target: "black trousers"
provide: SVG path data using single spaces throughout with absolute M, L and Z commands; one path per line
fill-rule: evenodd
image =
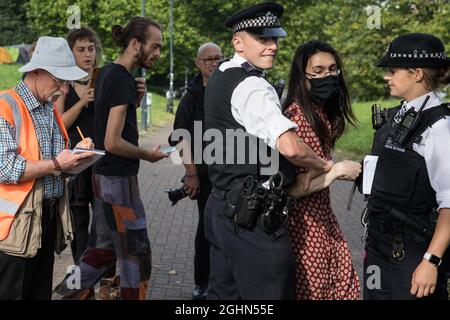
M 89 235 L 90 212 L 89 206 L 70 206 L 71 211 L 74 225 L 74 239 L 71 244 L 71 249 L 74 263 L 78 265 L 80 259 L 87 247 Z
M 78 264 L 83 253 L 87 248 L 89 233 L 90 213 L 89 204 L 93 204 L 92 175 L 92 169 L 89 168 L 76 175 L 71 177 L 68 184 L 69 200 L 74 226 L 74 239 L 71 244 L 72 255 L 75 264 Z
M 284 227 L 272 235 L 266 234 L 259 225 L 252 230 L 237 229 L 232 220 L 223 215 L 223 211 L 225 204 L 225 200 L 213 192 L 208 199 L 205 211 L 205 225 L 206 237 L 211 243 L 211 271 L 207 295 L 208 300 L 227 300 L 248 299 L 252 300 L 269 299 L 273 300 L 288 299 L 295 299 L 295 268 L 291 242 Z
M 375 227 L 369 229 L 369 238 L 366 247 L 366 257 L 364 261 L 364 275 L 363 294 L 364 300 L 414 300 L 417 298 L 410 294 L 412 275 L 417 267 L 421 262 L 429 244 L 429 241 L 418 239 L 412 236 L 411 232 L 406 233 L 404 239 L 404 246 L 405 256 L 403 260 L 399 261 L 393 258 L 393 245 L 394 235 L 389 232 L 383 232 Z M 428 300 L 448 300 L 447 283 L 447 277 L 439 270 L 437 284 L 434 294 L 422 298 Z
M 48 207 L 44 206 L 42 220 L 42 238 L 41 247 L 34 258 L 25 258 L 13 256 L 0 252 L 0 300 L 50 300 L 52 292 L 53 266 L 54 262 L 55 235 L 56 227 L 56 206 Z
M 197 229 L 195 237 L 194 271 L 194 280 L 196 285 L 202 287 L 206 287 L 208 286 L 210 271 L 210 242 L 205 238 L 205 234 L 204 215 L 206 204 L 212 188 L 209 180 L 200 180 L 200 192 L 197 198 L 198 212 L 199 216 Z

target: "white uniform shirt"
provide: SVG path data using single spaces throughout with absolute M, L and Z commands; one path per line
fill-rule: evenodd
M 430 128 L 426 129 L 422 135 L 421 142 L 413 144 L 413 149 L 424 158 L 426 165 L 431 185 L 435 191 L 439 209 L 444 208 L 450 208 L 450 116 L 443 119 L 439 120 Z M 428 94 L 430 97 L 423 110 L 438 106 L 442 104 L 442 99 L 434 92 L 430 92 L 426 94 L 406 103 L 408 109 L 413 108 L 418 112 Z
M 248 133 L 261 139 L 269 146 L 275 150 L 277 140 L 281 134 L 289 130 L 297 127 L 297 125 L 282 115 L 280 101 L 275 89 L 263 78 L 255 76 L 250 76 L 243 80 L 234 90 L 231 99 L 231 109 L 234 119 L 245 128 Z M 248 61 L 236 53 L 231 60 L 223 63 L 219 67 L 220 71 L 224 71 L 230 68 L 239 67 Z

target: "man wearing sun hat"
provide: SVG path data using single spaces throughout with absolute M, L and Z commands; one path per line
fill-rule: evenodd
M 245 132 L 263 142 L 262 146 L 279 152 L 295 165 L 310 169 L 308 179 L 329 170 L 333 164 L 317 157 L 309 147 L 298 139 L 294 131 L 297 126 L 282 115 L 280 103 L 276 91 L 265 78 L 264 70 L 272 69 L 278 50 L 278 38 L 287 36 L 279 21 L 284 9 L 280 4 L 267 2 L 252 6 L 234 14 L 225 21 L 225 26 L 231 28 L 233 33 L 232 41 L 235 51 L 233 58 L 222 63 L 209 80 L 205 95 L 205 129 L 220 130 L 226 140 L 229 130 Z M 230 196 L 248 175 L 259 180 L 262 164 L 259 158 L 256 164 L 249 163 L 251 150 L 258 147 L 250 139 L 238 147 L 244 148 L 235 154 L 245 154 L 247 158 L 244 164 L 228 163 L 229 155 L 225 149 L 222 158 L 227 160 L 227 164 L 213 163 L 209 166 L 209 174 L 213 189 L 205 208 L 205 234 L 211 245 L 211 270 L 207 299 L 295 299 L 295 287 L 294 259 L 290 240 L 283 226 L 279 224 L 279 228 L 271 232 L 261 224 L 262 210 L 258 210 L 254 217 L 243 226 L 237 222 L 236 215 L 232 219 L 229 212 L 225 217 L 225 208 L 231 208 Z M 285 164 L 280 156 L 281 171 Z M 225 140 L 226 150 L 231 144 Z M 260 203 L 258 207 L 265 206 Z
M 82 78 L 88 75 L 76 66 L 75 60 L 66 40 L 62 38 L 40 37 L 30 62 L 18 70 L 26 74 L 25 78 L 14 88 L 0 93 L 0 192 L 0 299 L 50 299 L 53 273 L 54 251 L 58 253 L 73 239 L 73 232 L 67 204 L 67 191 L 65 182 L 60 172 L 73 169 L 93 155 L 93 153 L 72 154 L 68 149 L 70 143 L 63 123 L 53 103 L 55 97 L 68 91 L 68 81 Z M 89 137 L 78 147 L 91 148 L 93 144 Z

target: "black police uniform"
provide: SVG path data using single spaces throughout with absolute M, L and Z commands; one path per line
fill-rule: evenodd
M 202 293 L 208 286 L 210 267 L 210 246 L 209 241 L 205 238 L 204 225 L 204 209 L 212 188 L 208 174 L 208 170 L 207 165 L 199 162 L 196 166 L 200 187 L 200 191 L 197 196 L 197 201 L 199 217 L 195 240 L 194 271 L 194 279 L 198 293 Z M 199 122 L 204 123 L 204 90 L 202 74 L 198 73 L 192 80 L 187 88 L 187 92 L 181 100 L 176 112 L 173 130 L 182 129 L 187 129 L 192 137 L 194 137 L 194 122 Z M 199 158 L 195 156 L 196 147 L 193 142 L 191 145 L 191 153 L 194 159 Z M 169 138 L 169 144 L 174 145 L 179 141 L 172 141 L 171 136 Z M 197 150 L 202 153 L 204 149 L 204 145 Z M 201 159 L 203 154 L 200 154 Z
M 385 124 L 375 132 L 371 155 L 379 156 L 368 205 L 368 236 L 366 244 L 366 257 L 364 263 L 364 299 L 416 299 L 410 294 L 412 275 L 422 259 L 429 246 L 437 217 L 436 194 L 431 185 L 424 158 L 413 149 L 413 143 L 420 141 L 423 132 L 445 116 L 450 116 L 450 111 L 447 104 L 422 110 L 417 124 L 410 133 L 405 143 L 398 145 L 393 138 L 393 127 L 397 125 L 393 120 L 401 106 L 388 110 Z M 387 54 L 378 65 L 388 67 L 414 67 L 415 60 L 411 60 L 424 37 L 419 35 L 420 40 L 415 36 L 406 35 L 398 38 L 390 46 Z M 441 266 L 439 273 L 435 293 L 426 298 L 430 299 L 447 299 L 447 288 L 446 277 Z M 446 61 L 431 61 L 423 57 L 419 65 L 435 66 Z M 379 268 L 380 282 L 378 286 L 374 276 L 378 275 L 375 267 Z M 412 39 L 414 44 L 408 46 Z M 411 50 L 411 56 L 408 52 L 412 46 Z
M 261 164 L 258 158 L 258 164 L 213 164 L 209 166 L 209 174 L 213 188 L 205 209 L 205 227 L 206 237 L 211 241 L 211 271 L 208 292 L 208 299 L 295 299 L 295 284 L 294 261 L 291 243 L 286 231 L 283 227 L 271 234 L 265 232 L 257 218 L 256 226 L 249 228 L 243 228 L 239 226 L 231 219 L 224 215 L 230 188 L 246 176 L 259 177 Z M 224 71 L 216 70 L 208 82 L 205 94 L 205 129 L 218 129 L 226 137 L 225 130 L 230 129 L 247 130 L 234 119 L 231 109 L 231 98 L 236 87 L 249 76 L 263 76 L 262 72 L 253 68 L 246 62 L 240 67 L 229 68 Z M 279 17 L 283 9 L 280 5 L 270 3 L 258 5 L 242 11 L 227 19 L 226 26 L 233 27 L 233 31 L 246 30 L 265 36 L 278 37 L 287 34 L 279 26 L 271 22 L 266 27 L 265 14 L 270 11 Z M 248 140 L 245 147 L 247 162 L 252 148 Z M 227 159 L 225 149 L 223 159 Z

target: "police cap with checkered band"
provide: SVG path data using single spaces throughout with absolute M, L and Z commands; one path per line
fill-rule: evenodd
M 269 2 L 264 2 L 239 11 L 235 13 L 225 21 L 225 27 L 232 28 L 233 32 L 245 31 L 264 37 L 284 37 L 287 35 L 286 31 L 282 28 L 278 19 L 282 16 L 284 9 L 280 4 Z
M 446 57 L 444 46 L 440 39 L 430 34 L 420 33 L 409 33 L 396 37 L 390 44 L 384 57 L 377 63 L 376 67 L 389 67 L 412 68 L 438 68 L 450 66 L 450 59 Z

